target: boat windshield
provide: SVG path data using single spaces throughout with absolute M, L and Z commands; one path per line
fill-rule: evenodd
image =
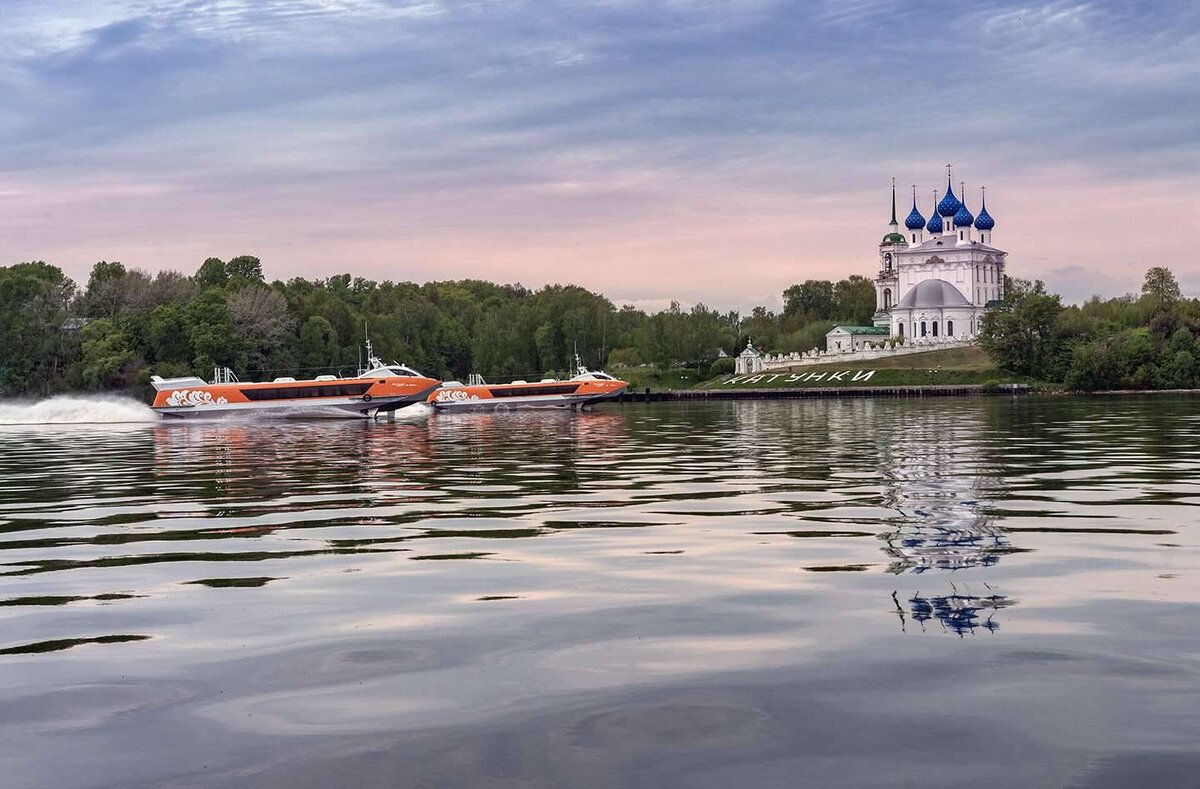
M 360 374 L 358 378 L 400 377 L 423 377 L 420 373 L 406 366 L 397 364 L 390 364 L 390 365 L 374 367 Z

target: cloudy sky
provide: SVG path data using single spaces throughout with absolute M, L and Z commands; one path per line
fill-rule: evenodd
M 258 254 L 270 278 L 352 273 L 398 280 L 474 277 L 526 283 L 573 282 L 649 307 L 673 298 L 731 308 L 778 304 L 780 290 L 803 278 L 871 274 L 887 219 L 890 177 L 900 183 L 902 215 L 915 181 L 924 214 L 951 161 L 975 211 L 983 183 L 997 224 L 993 241 L 1010 252 L 1010 274 L 1042 278 L 1070 299 L 1134 290 L 1148 265 L 1169 264 L 1193 294 L 1200 292 L 1200 260 L 1190 252 L 1200 228 L 1200 4 L 1179 2 L 927 3 L 880 0 L 537 0 L 0 0 L 0 263 L 45 258 L 81 281 L 96 259 L 191 271 L 208 255 Z

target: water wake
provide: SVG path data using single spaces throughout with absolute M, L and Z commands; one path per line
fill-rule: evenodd
M 35 402 L 13 401 L 0 401 L 0 425 L 81 424 L 147 423 L 160 421 L 160 417 L 147 406 L 134 400 L 115 396 L 93 395 L 62 395 Z

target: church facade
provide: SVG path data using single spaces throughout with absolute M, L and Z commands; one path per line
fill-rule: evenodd
M 879 247 L 879 269 L 875 281 L 877 301 L 873 324 L 889 335 L 911 341 L 970 340 L 978 334 L 984 312 L 1002 300 L 1007 253 L 991 244 L 995 225 L 982 194 L 979 215 L 972 214 L 964 200 L 954 194 L 948 166 L 946 191 L 939 201 L 936 190 L 931 215 L 928 222 L 918 209 L 914 185 L 912 209 L 901 227 L 896 218 L 896 195 L 893 183 L 891 221 Z

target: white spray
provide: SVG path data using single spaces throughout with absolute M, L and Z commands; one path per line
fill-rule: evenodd
M 146 405 L 128 398 L 100 395 L 62 395 L 35 402 L 23 401 L 0 401 L 0 425 L 79 424 L 147 423 L 160 421 L 160 417 Z

